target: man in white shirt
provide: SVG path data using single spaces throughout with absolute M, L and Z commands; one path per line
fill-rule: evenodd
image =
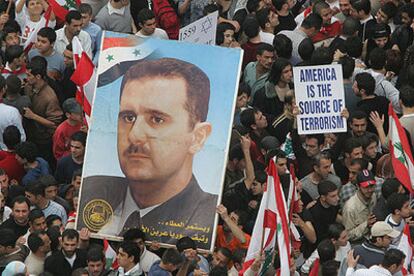
M 140 31 L 137 32 L 136 35 L 143 38 L 150 37 L 162 39 L 169 39 L 167 33 L 162 29 L 156 27 L 156 22 L 155 15 L 153 11 L 146 8 L 144 8 L 138 13 L 137 17 L 137 21 L 139 25 Z
M 261 29 L 259 33 L 260 38 L 262 42 L 272 45 L 273 45 L 274 33 L 275 27 L 279 25 L 279 21 L 277 13 L 276 13 L 269 8 L 264 8 L 256 12 L 256 17 L 259 23 Z
M 74 36 L 78 37 L 81 43 L 83 49 L 88 55 L 88 56 L 92 58 L 92 41 L 90 36 L 86 31 L 81 30 L 82 26 L 82 17 L 80 12 L 73 10 L 68 12 L 65 18 L 65 26 L 57 31 L 56 32 L 57 38 L 55 44 L 55 49 L 58 53 L 62 55 L 65 50 L 67 45 L 71 43 Z

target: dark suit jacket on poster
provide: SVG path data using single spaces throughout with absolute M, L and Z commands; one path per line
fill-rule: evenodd
M 217 203 L 218 196 L 203 191 L 194 176 L 185 189 L 177 195 L 160 205 L 154 208 L 141 218 L 141 227 L 146 234 L 149 240 L 157 241 L 162 243 L 175 245 L 177 240 L 184 236 L 190 236 L 196 241 L 198 248 L 206 249 L 210 249 L 211 242 L 214 225 L 215 210 Z M 125 200 L 128 189 L 128 184 L 126 178 L 109 176 L 91 176 L 84 179 L 82 184 L 81 199 L 78 215 L 78 224 L 77 228 L 87 227 L 97 233 L 104 225 L 99 225 L 99 221 L 106 221 L 107 224 L 112 214 L 108 214 L 106 206 L 110 205 L 113 211 L 118 208 Z M 91 229 L 91 221 L 90 217 L 94 219 L 92 223 L 98 222 L 96 229 Z M 113 236 L 119 236 L 120 233 L 104 233 L 102 234 Z

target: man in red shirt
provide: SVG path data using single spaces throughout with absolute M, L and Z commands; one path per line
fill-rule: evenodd
M 20 182 L 22 178 L 26 173 L 22 165 L 16 160 L 15 153 L 15 149 L 16 145 L 20 143 L 21 139 L 21 134 L 19 130 L 16 126 L 13 125 L 6 127 L 3 133 L 3 141 L 7 148 L 7 149 L 0 151 L 0 168 L 5 172 L 11 182 L 12 180 Z

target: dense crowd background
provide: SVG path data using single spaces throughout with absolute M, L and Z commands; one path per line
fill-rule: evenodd
M 77 9 L 69 11 L 64 19 L 57 17 L 46 0 L 0 0 L 0 35 L 2 43 L 0 54 L 0 185 L 0 269 L 4 275 L 238 275 L 275 274 L 280 266 L 279 255 L 274 251 L 270 259 L 260 254 L 247 271 L 242 269 L 266 181 L 266 167 L 269 160 L 274 159 L 284 192 L 287 196 L 292 173 L 297 176 L 295 183 L 298 194 L 291 219 L 299 234 L 292 236 L 291 275 L 396 275 L 404 273 L 403 264 L 406 256 L 398 247 L 406 229 L 413 226 L 411 200 L 407 189 L 397 180 L 388 148 L 388 109 L 389 103 L 399 116 L 411 146 L 414 142 L 414 3 L 403 0 L 270 0 L 154 0 L 82 0 Z M 91 239 L 88 229 L 74 230 L 88 128 L 81 105 L 75 100 L 77 86 L 70 80 L 74 70 L 72 39 L 77 36 L 88 55 L 97 64 L 103 30 L 135 34 L 139 36 L 163 39 L 177 39 L 179 29 L 214 11 L 219 11 L 216 46 L 244 49 L 243 62 L 221 204 L 216 209 L 220 217 L 214 253 L 197 252 L 195 242 L 189 237 L 180 238 L 175 248 L 163 249 L 155 242 L 148 242 L 141 229 L 129 229 L 120 243 Z M 340 114 L 347 119 L 348 132 L 298 136 L 296 116 L 300 113 L 295 103 L 292 66 L 341 64 L 346 107 Z M 116 250 L 116 260 L 109 258 L 110 247 Z M 33 35 L 37 35 L 34 45 L 26 46 Z M 35 28 L 44 19 L 48 27 Z

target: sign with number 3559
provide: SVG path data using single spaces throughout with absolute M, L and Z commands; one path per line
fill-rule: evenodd
M 216 34 L 218 14 L 218 11 L 210 14 L 180 29 L 179 36 L 179 40 L 189 42 L 200 44 L 215 45 Z

